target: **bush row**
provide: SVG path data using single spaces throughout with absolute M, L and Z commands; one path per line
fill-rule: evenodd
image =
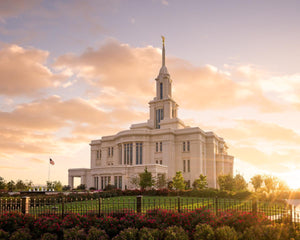
M 92 215 L 86 216 L 75 214 L 70 214 L 62 218 L 52 215 L 47 215 L 36 218 L 30 215 L 24 215 L 15 212 L 11 212 L 0 216 L 0 239 L 95 239 L 209 239 L 221 240 L 232 239 L 250 240 L 253 239 L 300 239 L 300 234 L 298 228 L 288 224 L 273 223 L 264 215 L 255 215 L 251 213 L 235 211 L 224 211 L 218 216 L 206 209 L 199 209 L 185 213 L 179 213 L 174 211 L 157 209 L 148 211 L 144 214 L 140 214 L 129 212 L 115 213 L 112 215 L 99 217 Z
M 150 196 L 172 196 L 195 197 L 217 197 L 222 198 L 245 199 L 251 197 L 251 192 L 247 191 L 237 192 L 221 191 L 217 189 L 189 190 L 178 191 L 166 189 L 161 189 L 139 190 L 138 189 L 132 190 L 127 190 L 113 189 L 108 191 L 90 191 L 78 193 L 78 192 L 63 193 L 59 193 L 54 195 L 46 195 L 30 194 L 31 197 L 37 197 L 41 199 L 44 198 L 65 198 L 70 201 L 73 201 L 79 198 L 84 199 L 100 198 L 104 198 L 122 196 L 135 196 L 139 195 Z M 5 197 L 3 194 L 2 199 Z M 17 195 L 16 197 L 21 197 Z

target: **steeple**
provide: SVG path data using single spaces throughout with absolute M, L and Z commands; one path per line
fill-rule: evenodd
M 161 75 L 168 74 L 169 76 L 169 73 L 165 65 L 165 37 L 163 36 L 161 36 L 162 40 L 163 47 L 162 48 L 162 66 L 160 70 L 159 75 Z

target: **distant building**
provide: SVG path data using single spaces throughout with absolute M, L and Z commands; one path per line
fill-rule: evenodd
M 156 79 L 156 95 L 153 100 L 149 102 L 150 112 L 150 117 L 147 122 L 131 125 L 130 129 L 120 132 L 115 135 L 105 136 L 98 140 L 92 140 L 90 144 L 91 148 L 91 168 L 69 169 L 69 184 L 73 189 L 74 181 L 74 177 L 81 177 L 81 183 L 86 185 L 88 188 L 93 187 L 97 189 L 104 189 L 109 183 L 121 189 L 129 189 L 134 187 L 130 180 L 143 172 L 145 168 L 155 177 L 165 174 L 167 180 L 175 176 L 176 171 L 181 171 L 189 187 L 202 174 L 207 176 L 208 186 L 213 188 L 217 188 L 217 177 L 221 174 L 233 174 L 233 168 L 234 158 L 227 154 L 227 146 L 224 140 L 212 132 L 206 132 L 198 127 L 188 127 L 177 117 L 178 105 L 172 97 L 172 80 L 165 64 L 165 46 L 163 40 L 162 59 L 162 66 Z

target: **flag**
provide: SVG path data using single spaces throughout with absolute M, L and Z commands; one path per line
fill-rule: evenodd
M 51 165 L 55 165 L 55 163 L 50 157 L 50 163 Z

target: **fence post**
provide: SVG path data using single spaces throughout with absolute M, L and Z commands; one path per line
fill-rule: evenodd
M 181 211 L 180 198 L 180 196 L 178 196 L 177 199 L 178 213 L 182 212 Z
M 290 223 L 293 223 L 293 209 L 292 205 L 289 205 L 290 219 Z
M 101 209 L 102 203 L 102 199 L 103 198 L 99 197 L 98 205 L 99 209 L 98 214 L 99 218 L 101 215 Z
M 218 206 L 218 198 L 216 195 L 215 200 L 215 212 L 217 217 L 219 213 L 218 212 L 219 207 Z
M 62 218 L 64 218 L 65 212 L 65 198 L 62 198 Z
M 138 196 L 137 197 L 137 207 L 136 205 L 137 209 L 137 212 L 140 213 L 141 213 L 142 205 L 142 196 L 140 195 Z
M 252 202 L 252 212 L 255 216 L 257 213 L 257 199 L 254 199 Z
M 23 197 L 22 196 L 22 200 L 21 209 L 23 214 L 27 214 L 29 213 L 30 203 L 30 197 L 25 197 L 27 196 Z

